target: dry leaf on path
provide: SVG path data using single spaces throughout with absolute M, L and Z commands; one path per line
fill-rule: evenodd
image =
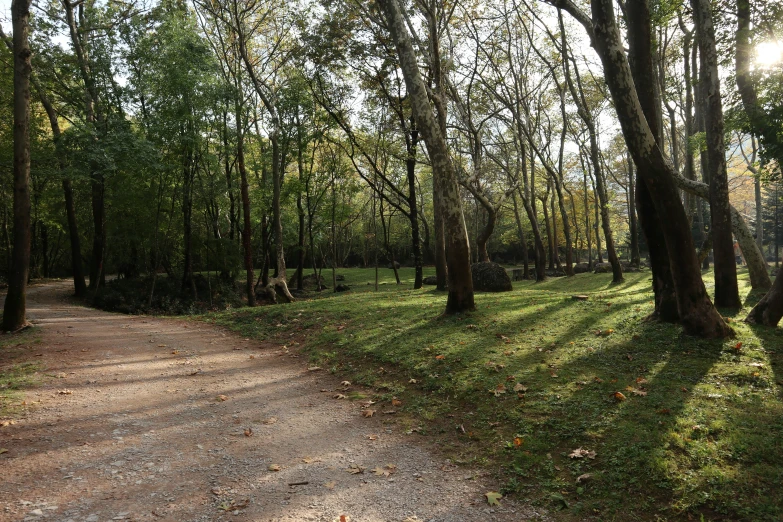
M 348 468 L 345 469 L 345 471 L 351 474 L 360 474 L 364 472 L 364 468 L 360 466 L 355 464 L 351 464 Z
M 270 466 L 269 464 L 268 470 L 271 471 L 276 472 L 281 470 L 281 466 L 277 464 L 271 464 Z
M 378 467 L 372 470 L 376 476 L 381 476 L 388 476 L 387 477 L 396 472 L 397 468 L 396 464 L 388 464 L 383 467 L 384 468 Z
M 377 410 L 372 410 L 368 409 L 362 411 L 362 416 L 366 418 L 369 418 L 373 416 L 376 411 Z
M 329 489 L 334 489 L 336 482 L 332 481 L 324 483 L 324 486 Z
M 396 407 L 400 407 L 402 405 L 402 401 L 396 398 L 393 398 L 391 402 L 392 406 Z
M 63 389 L 65 390 L 58 390 L 57 394 L 58 393 L 60 395 L 69 395 L 73 394 L 73 391 L 68 389 Z
M 351 382 L 350 382 L 346 380 L 341 382 L 341 385 L 345 387 L 351 386 Z
M 524 393 L 527 391 L 527 387 L 519 383 L 517 383 L 514 387 L 513 389 L 515 392 L 519 392 Z
M 346 397 L 346 395 L 337 393 L 332 397 L 335 399 L 345 399 Z
M 377 434 L 369 434 L 371 435 L 367 435 L 367 439 L 374 441 L 374 440 L 378 440 L 378 438 L 379 438 Z
M 486 497 L 487 501 L 490 506 L 495 506 L 499 505 L 499 500 L 504 497 L 503 496 L 503 495 L 497 492 L 490 492 L 492 491 L 485 493 L 484 496 Z
M 309 367 L 308 366 L 307 371 L 311 372 L 321 370 L 321 367 L 315 366 L 311 367 Z
M 244 430 L 244 435 L 247 437 L 249 437 L 253 435 L 253 431 L 252 428 L 248 428 Z
M 3 454 L 8 452 L 10 451 L 6 448 L 0 448 L 0 454 Z

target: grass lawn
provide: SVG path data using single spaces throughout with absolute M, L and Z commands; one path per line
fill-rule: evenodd
M 0 379 L 0 422 L 9 416 L 13 416 L 23 410 L 22 397 L 22 391 L 40 381 L 40 365 L 35 363 L 16 363 L 6 362 L 15 360 L 18 355 L 34 348 L 40 341 L 32 330 L 28 329 L 16 335 L 0 335 Z
M 542 282 L 515 282 L 512 293 L 476 295 L 476 312 L 444 318 L 445 295 L 428 288 L 412 291 L 413 269 L 401 269 L 402 286 L 395 285 L 392 270 L 382 269 L 381 292 L 374 292 L 374 270 L 343 269 L 351 291 L 293 303 L 207 315 L 204 319 L 241 331 L 245 335 L 281 344 L 300 343 L 313 362 L 351 381 L 377 389 L 378 412 L 388 409 L 393 396 L 403 402 L 395 422 L 441 446 L 455 462 L 483 465 L 494 471 L 502 492 L 525 502 L 541 503 L 564 520 L 783 520 L 783 330 L 749 326 L 740 321 L 750 308 L 727 315 L 738 335 L 734 340 L 706 341 L 682 336 L 679 326 L 643 321 L 653 310 L 649 272 L 627 274 L 625 284 L 611 286 L 611 274 L 585 274 Z M 740 273 L 742 295 L 750 294 L 746 271 Z M 588 451 L 580 458 L 570 457 L 578 447 Z M 588 294 L 588 301 L 572 300 L 573 294 Z M 753 304 L 760 295 L 747 298 Z

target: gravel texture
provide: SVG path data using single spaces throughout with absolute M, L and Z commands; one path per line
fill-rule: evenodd
M 454 466 L 417 433 L 407 434 L 391 415 L 362 416 L 363 404 L 334 396 L 354 389 L 322 371 L 310 370 L 296 352 L 252 341 L 203 323 L 106 313 L 70 303 L 68 282 L 60 282 L 32 288 L 28 300 L 29 317 L 37 327 L 26 360 L 39 362 L 45 375 L 40 385 L 25 392 L 26 413 L 13 424 L 0 428 L 0 447 L 9 450 L 0 455 L 0 521 L 103 521 L 126 520 L 195 521 L 338 521 L 365 522 L 382 521 L 433 522 L 546 520 L 546 515 L 504 499 L 499 506 L 489 507 L 483 494 L 497 488 L 483 471 Z

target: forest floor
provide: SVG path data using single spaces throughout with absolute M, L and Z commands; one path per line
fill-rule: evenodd
M 498 485 L 484 468 L 454 464 L 430 441 L 407 428 L 406 420 L 367 403 L 373 392 L 341 381 L 345 378 L 314 367 L 299 352 L 297 336 L 289 336 L 287 346 L 228 332 L 223 328 L 197 321 L 120 315 L 89 309 L 71 301 L 69 282 L 52 282 L 29 289 L 28 314 L 35 327 L 0 338 L 0 521 L 43 520 L 100 522 L 115 520 L 208 521 L 228 520 L 277 521 L 492 521 L 547 520 L 546 512 L 505 500 L 489 507 L 485 493 L 497 490 Z

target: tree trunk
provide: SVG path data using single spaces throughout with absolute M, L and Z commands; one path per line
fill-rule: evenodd
M 737 10 L 737 30 L 735 36 L 736 47 L 735 66 L 735 78 L 743 107 L 754 135 L 758 137 L 763 147 L 776 161 L 779 169 L 783 169 L 783 137 L 779 131 L 775 119 L 769 116 L 764 106 L 760 104 L 750 69 L 750 63 L 754 47 L 751 41 L 751 32 L 750 25 L 751 17 L 750 0 L 736 0 Z
M 434 179 L 434 190 L 440 195 L 445 240 L 448 272 L 448 295 L 446 314 L 458 313 L 475 309 L 470 261 L 470 250 L 455 169 L 450 157 L 444 136 L 432 110 L 424 82 L 420 74 L 416 56 L 397 0 L 380 0 L 379 4 L 384 12 L 392 39 L 395 43 L 412 108 L 414 117 L 427 147 L 431 161 Z
M 408 203 L 411 227 L 412 245 L 415 269 L 414 289 L 420 289 L 423 285 L 423 259 L 419 225 L 419 211 L 417 207 L 416 180 L 415 172 L 416 160 L 416 155 L 418 143 L 418 131 L 415 126 L 415 120 L 411 117 L 410 141 L 407 152 L 406 165 L 408 185 Z
M 242 243 L 243 247 L 243 257 L 246 274 L 246 285 L 247 304 L 252 307 L 256 305 L 256 298 L 254 286 L 254 273 L 253 262 L 251 212 L 249 196 L 249 190 L 245 165 L 244 152 L 244 132 L 242 128 L 242 119 L 239 107 L 239 101 L 236 102 L 237 148 L 237 165 L 240 175 L 240 185 L 242 203 L 243 217 Z M 240 92 L 237 96 L 241 96 Z
M 528 248 L 520 214 L 517 200 L 516 193 L 512 191 L 512 199 L 514 211 L 514 215 L 517 226 L 522 249 L 523 263 L 523 279 L 529 279 L 529 259 Z
M 13 215 L 14 229 L 12 263 L 8 278 L 8 285 L 3 314 L 3 331 L 17 331 L 26 324 L 26 290 L 30 258 L 30 203 L 29 182 L 30 174 L 30 95 L 31 51 L 29 45 L 29 32 L 30 0 L 13 0 L 12 5 L 14 92 L 13 101 L 14 121 L 13 166 L 14 182 Z
M 660 221 L 669 254 L 669 263 L 675 287 L 679 316 L 686 333 L 707 338 L 728 337 L 734 333 L 710 302 L 703 283 L 696 257 L 692 238 L 687 226 L 687 217 L 672 177 L 674 173 L 673 168 L 663 155 L 642 109 L 614 15 L 614 7 L 611 0 L 593 0 L 591 7 L 593 21 L 587 28 L 592 31 L 592 40 L 603 65 L 605 78 L 611 94 L 625 140 L 641 175 L 655 209 L 659 216 L 667 216 Z M 640 26 L 638 17 L 633 24 L 629 16 L 629 34 L 649 34 L 649 14 L 646 3 L 642 0 L 642 8 L 628 10 L 629 15 L 634 10 L 648 19 Z M 579 19 L 582 23 L 587 18 L 580 15 Z M 649 58 L 637 54 L 637 58 Z
M 775 327 L 783 316 L 783 275 L 778 275 L 773 286 L 762 299 L 751 311 L 746 318 L 746 322 L 751 323 Z
M 741 304 L 737 281 L 736 265 L 733 244 L 725 153 L 724 132 L 724 123 L 721 96 L 715 33 L 712 18 L 711 2 L 707 0 L 691 0 L 702 67 L 707 76 L 703 77 L 707 105 L 705 115 L 710 194 L 710 209 L 713 244 L 715 284 L 714 302 L 717 307 L 740 308 Z
M 771 287 L 772 283 L 767 270 L 767 266 L 763 254 L 741 214 L 734 207 L 730 205 L 732 231 L 738 242 L 739 246 L 746 261 L 752 288 L 759 290 L 765 290 Z M 709 188 L 706 184 L 693 180 L 688 180 L 681 176 L 675 176 L 675 181 L 681 189 L 695 196 L 705 199 L 709 198 Z M 705 255 L 710 251 L 706 250 Z
M 630 238 L 630 252 L 631 265 L 639 267 L 641 263 L 641 259 L 639 247 L 639 239 L 638 224 L 636 206 L 636 189 L 635 176 L 633 168 L 633 161 L 629 154 L 627 159 L 629 176 L 628 181 L 629 192 L 628 197 L 629 228 Z
M 71 258 L 75 296 L 80 298 L 85 297 L 87 293 L 82 262 L 79 236 L 71 180 L 63 177 L 62 183 L 71 250 Z M 57 163 L 60 173 L 64 175 L 65 166 L 60 144 L 61 133 L 57 113 L 48 97 L 39 84 L 33 80 L 33 82 L 50 123 L 54 145 L 57 156 Z

